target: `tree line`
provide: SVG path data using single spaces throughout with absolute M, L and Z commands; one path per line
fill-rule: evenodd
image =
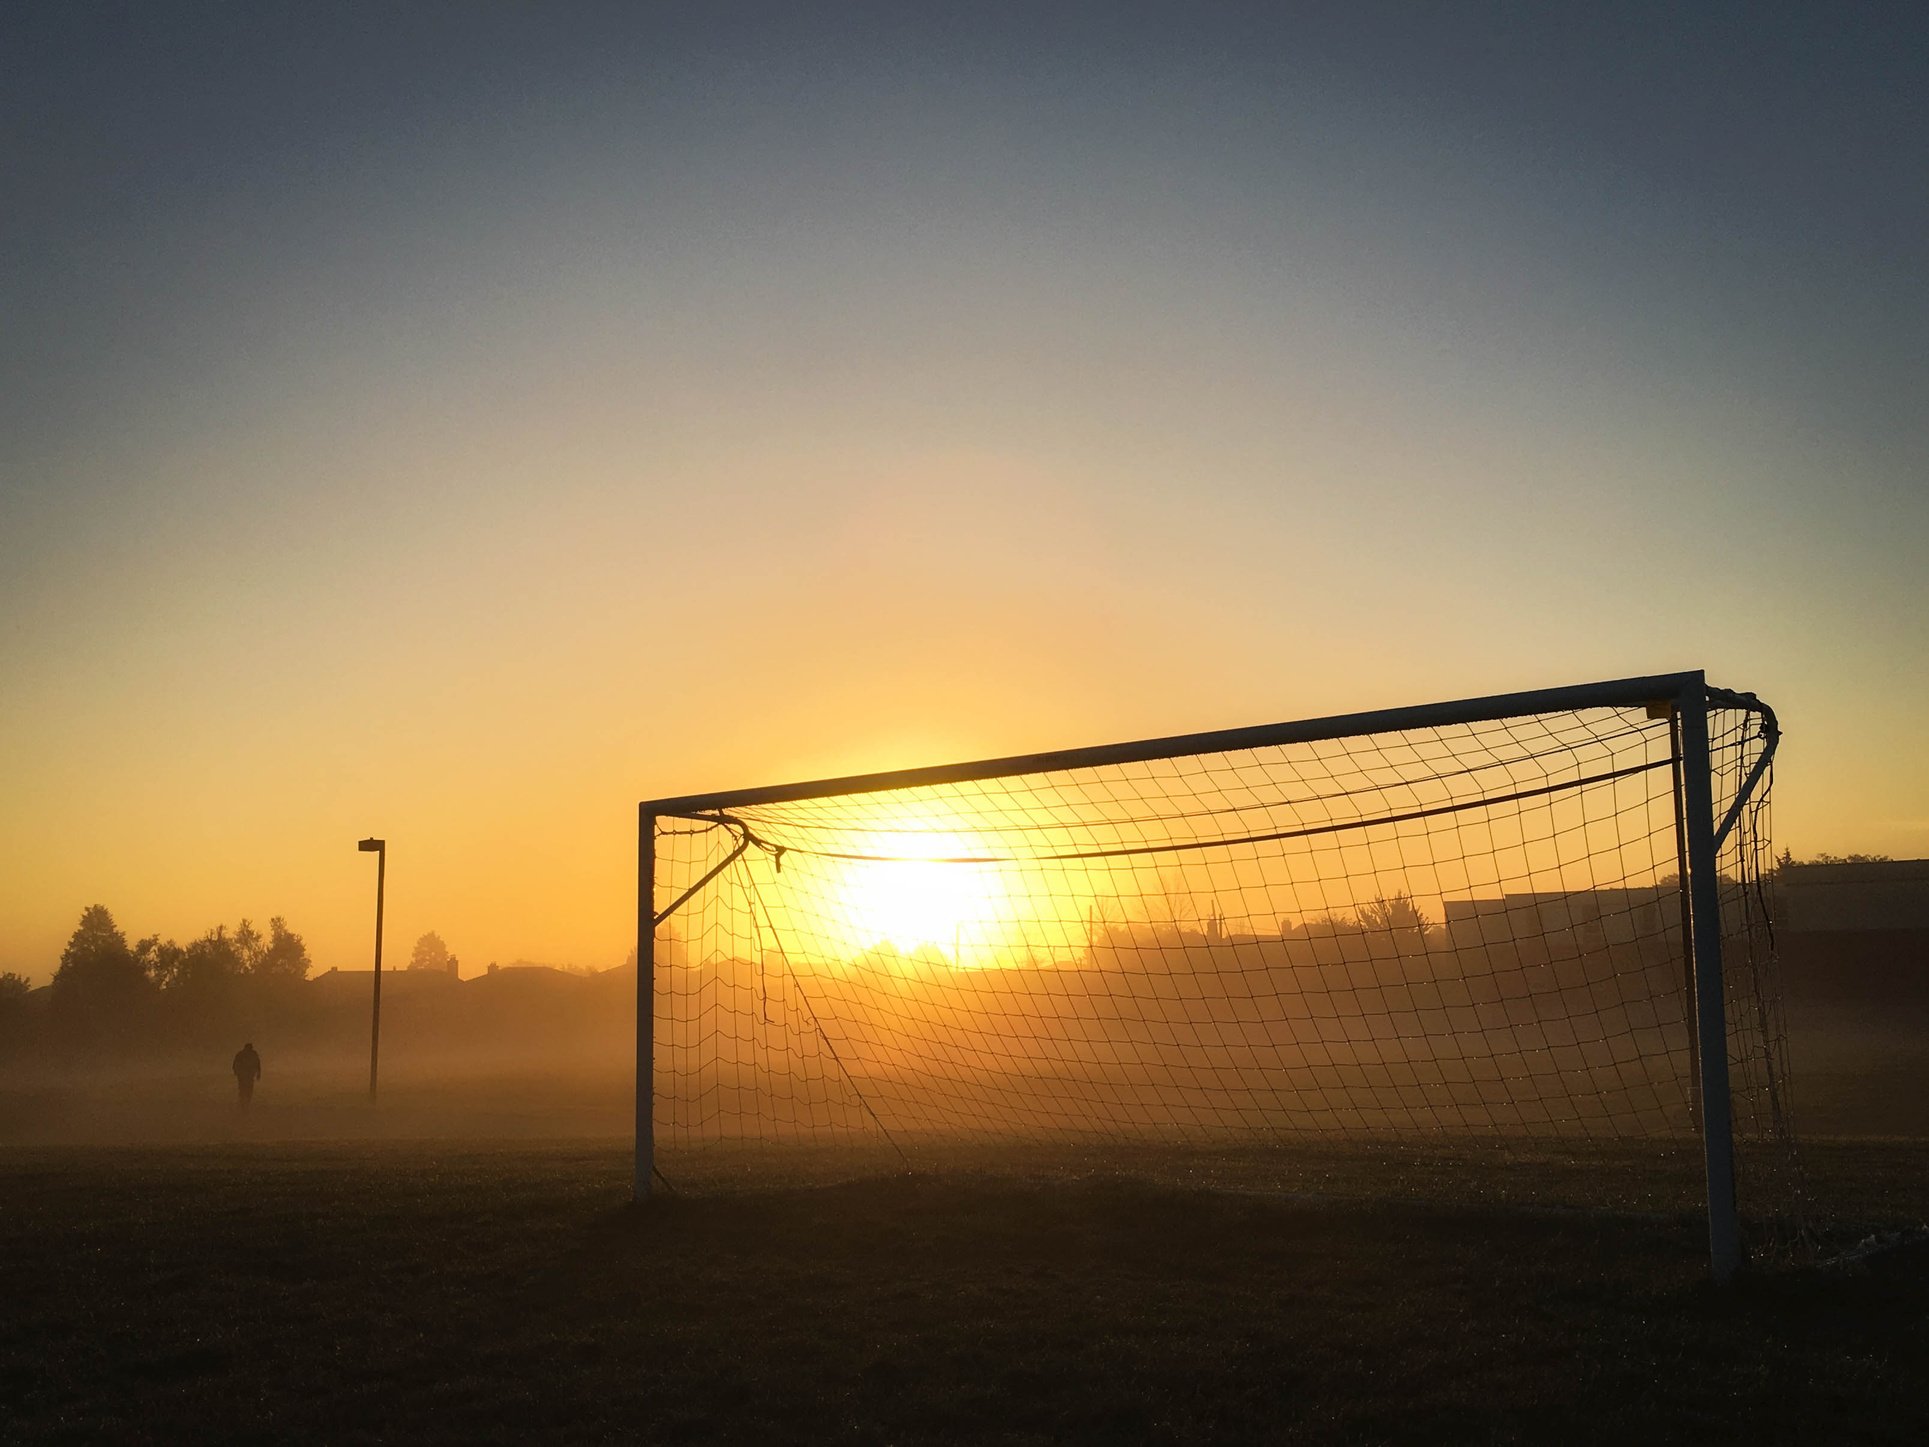
M 228 1056 L 243 1039 L 272 1040 L 277 1048 L 347 1049 L 369 1029 L 366 993 L 318 990 L 308 983 L 313 965 L 304 939 L 280 915 L 270 918 L 264 930 L 245 918 L 233 926 L 218 924 L 184 944 L 155 934 L 131 940 L 106 906 L 97 904 L 84 909 L 44 992 L 17 973 L 0 974 L 0 1065 L 64 1066 L 163 1055 Z M 479 993 L 431 990 L 399 995 L 384 1012 L 385 1032 L 446 1048 L 466 1044 L 530 1044 L 587 1037 L 627 1013 L 597 994 L 555 990 L 552 982 L 511 971 Z M 460 963 L 441 936 L 431 930 L 416 939 L 403 968 L 460 979 Z M 622 994 L 627 981 L 611 981 L 604 990 Z
M 51 982 L 47 1027 L 63 1044 L 125 1045 L 145 1035 L 167 1035 L 200 1020 L 224 1021 L 245 1007 L 304 982 L 312 965 L 305 944 L 280 915 L 270 918 L 265 933 L 245 917 L 231 929 L 219 923 L 186 944 L 154 934 L 130 942 L 106 905 L 88 905 L 62 952 Z M 0 1031 L 15 1035 L 24 1029 L 28 981 L 11 973 L 0 977 Z

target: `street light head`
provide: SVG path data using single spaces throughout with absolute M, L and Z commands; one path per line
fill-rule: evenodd
M 358 850 L 362 852 L 379 852 L 383 850 L 386 842 L 382 839 L 370 837 L 359 841 Z

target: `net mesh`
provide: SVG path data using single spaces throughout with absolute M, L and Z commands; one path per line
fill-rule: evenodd
M 1788 1041 L 1774 927 L 1771 809 L 1772 764 L 1764 755 L 1760 718 L 1750 710 L 1730 709 L 1710 713 L 1710 766 L 1717 819 L 1733 814 L 1733 825 L 1718 846 L 1717 861 L 1723 940 L 1724 1023 L 1728 1050 L 1738 1201 L 1758 1259 L 1809 1259 L 1815 1250 L 1808 1188 L 1797 1152 Z M 1758 763 L 1762 776 L 1750 782 Z
M 1555 1171 L 1593 1198 L 1662 1205 L 1699 1183 L 1692 982 L 1684 942 L 1675 721 L 1642 708 L 1605 708 L 805 800 L 657 819 L 655 900 L 667 917 L 656 938 L 655 1134 L 665 1171 L 703 1148 L 870 1146 L 887 1162 L 993 1145 L 1028 1148 L 1036 1160 L 1088 1161 L 1108 1147 L 1150 1158 L 1185 1149 L 1285 1164 L 1380 1157 L 1504 1191 L 1508 1162 L 1572 1163 L 1585 1150 L 1616 1159 L 1619 1174 Z M 1728 1035 L 1745 1203 L 1784 1219 L 1797 1189 L 1764 867 L 1768 848 L 1765 778 L 1751 793 L 1722 851 Z M 1764 744 L 1758 714 L 1736 707 L 1710 714 L 1717 817 L 1731 808 Z

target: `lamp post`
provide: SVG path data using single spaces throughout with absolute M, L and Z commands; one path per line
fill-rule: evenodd
M 369 1094 L 372 1103 L 376 1099 L 378 1074 L 384 896 L 386 853 L 385 840 L 371 837 L 358 842 L 358 851 L 373 852 L 378 855 L 375 931 Z

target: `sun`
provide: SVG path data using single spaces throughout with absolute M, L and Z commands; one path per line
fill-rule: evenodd
M 840 899 L 853 937 L 865 948 L 885 940 L 905 955 L 923 946 L 935 946 L 956 964 L 994 918 L 997 889 L 982 868 L 927 860 L 889 860 L 849 864 Z

